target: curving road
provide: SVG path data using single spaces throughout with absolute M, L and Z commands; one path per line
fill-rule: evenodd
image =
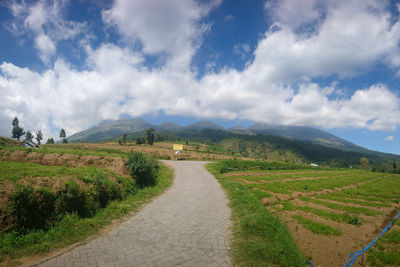
M 175 168 L 175 178 L 173 186 L 165 193 L 146 206 L 138 213 L 127 221 L 120 225 L 105 236 L 93 240 L 84 245 L 78 246 L 70 251 L 44 262 L 39 266 L 176 266 L 230 266 L 229 252 L 230 218 L 230 211 L 226 197 L 221 187 L 214 177 L 206 171 L 204 162 L 176 161 L 165 161 Z

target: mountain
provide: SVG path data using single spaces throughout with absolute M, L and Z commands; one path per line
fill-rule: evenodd
M 158 125 L 154 125 L 144 120 L 136 118 L 111 121 L 105 121 L 87 130 L 74 134 L 67 139 L 71 142 L 92 142 L 115 141 L 120 140 L 123 134 L 127 134 L 127 140 L 134 141 L 139 137 L 143 137 L 147 128 L 154 128 L 156 132 L 156 140 L 175 141 L 188 141 L 209 144 L 211 149 L 222 151 L 231 155 L 235 155 L 281 161 L 298 162 L 312 162 L 339 167 L 345 167 L 350 165 L 358 165 L 361 157 L 367 157 L 372 165 L 380 167 L 382 163 L 389 164 L 394 157 L 400 160 L 400 156 L 365 149 L 321 130 L 311 127 L 256 124 L 248 128 L 238 127 L 227 129 L 211 121 L 201 121 L 184 127 L 172 122 L 168 122 Z
M 262 134 L 285 137 L 286 138 L 298 140 L 307 141 L 325 146 L 330 147 L 341 149 L 347 151 L 361 151 L 366 152 L 368 150 L 347 141 L 338 137 L 313 127 L 295 126 L 288 126 L 265 124 L 256 124 L 248 128 L 253 132 L 258 134 Z
M 204 121 L 200 121 L 192 124 L 185 127 L 183 128 L 190 130 L 195 130 L 197 131 L 207 129 L 214 129 L 223 130 L 225 129 L 221 126 L 211 121 L 206 120 Z
M 183 128 L 182 126 L 176 123 L 172 122 L 165 122 L 155 127 L 155 129 L 159 130 L 170 131 L 177 131 Z
M 148 122 L 138 118 L 133 119 L 122 119 L 114 121 L 104 121 L 97 125 L 93 127 L 83 131 L 77 133 L 67 138 L 69 142 L 99 142 L 108 140 L 114 137 L 123 135 L 124 133 L 135 132 L 143 131 L 154 126 Z

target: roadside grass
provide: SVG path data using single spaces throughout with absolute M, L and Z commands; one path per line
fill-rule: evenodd
M 239 182 L 234 179 L 226 178 L 221 175 L 221 167 L 227 167 L 217 163 L 207 164 L 207 169 L 214 175 L 221 184 L 227 193 L 232 210 L 233 232 L 233 238 L 231 246 L 232 250 L 232 258 L 234 266 L 305 266 L 304 259 L 290 233 L 286 225 L 268 211 L 257 198 L 253 195 Z
M 333 235 L 337 236 L 342 235 L 341 231 L 338 230 L 331 227 L 327 225 L 309 220 L 300 215 L 292 215 L 291 217 L 297 220 L 298 223 L 302 225 L 307 229 L 316 234 L 320 234 L 330 236 L 328 235 Z
M 18 264 L 18 258 L 36 255 L 41 255 L 57 249 L 62 248 L 83 240 L 90 236 L 98 233 L 105 226 L 111 223 L 113 220 L 122 218 L 129 213 L 136 211 L 144 204 L 148 202 L 154 197 L 162 193 L 172 184 L 173 174 L 173 170 L 161 164 L 157 176 L 157 184 L 152 187 L 146 187 L 138 190 L 136 194 L 130 195 L 123 200 L 111 202 L 108 206 L 100 210 L 92 218 L 80 218 L 76 213 L 67 215 L 47 231 L 41 230 L 32 230 L 25 234 L 20 234 L 16 232 L 0 233 L 0 265 L 5 262 L 11 265 Z

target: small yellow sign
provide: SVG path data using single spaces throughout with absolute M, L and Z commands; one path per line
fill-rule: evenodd
M 173 150 L 176 151 L 182 151 L 183 149 L 183 145 L 181 144 L 174 144 L 173 146 Z

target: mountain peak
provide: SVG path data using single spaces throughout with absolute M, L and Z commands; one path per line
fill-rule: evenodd
M 225 129 L 221 126 L 213 122 L 208 120 L 203 120 L 205 121 L 200 121 L 192 124 L 186 127 L 186 128 L 195 130 L 212 129 L 223 130 Z

